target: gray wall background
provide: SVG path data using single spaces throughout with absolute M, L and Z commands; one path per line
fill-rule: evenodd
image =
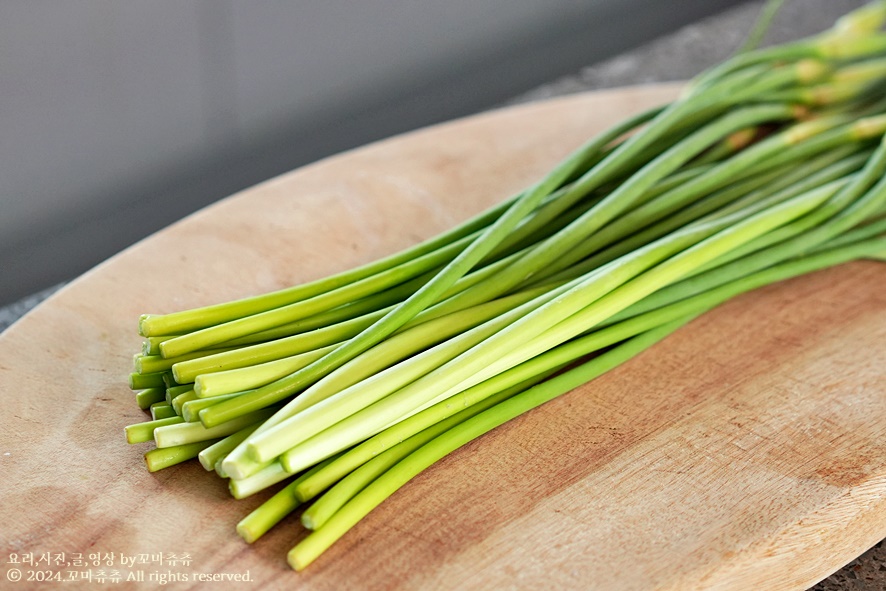
M 300 1 L 192 0 L 117 1 L 105 0 L 0 0 L 0 305 L 76 275 L 137 240 L 196 209 L 260 181 L 335 152 L 407 130 L 489 108 L 530 89 L 734 4 L 739 0 L 304 0 Z

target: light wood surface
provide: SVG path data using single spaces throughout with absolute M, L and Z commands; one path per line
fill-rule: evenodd
M 226 583 L 193 583 L 199 573 L 248 573 L 253 588 L 342 589 L 804 589 L 863 552 L 886 535 L 886 264 L 857 262 L 747 294 L 702 317 L 633 361 L 468 445 L 417 477 L 301 574 L 286 566 L 285 553 L 303 534 L 294 515 L 251 547 L 233 532 L 236 522 L 269 495 L 233 501 L 223 481 L 194 462 L 149 475 L 141 457 L 149 445 L 126 445 L 122 427 L 145 419 L 126 384 L 132 355 L 141 344 L 135 326 L 140 312 L 162 313 L 274 289 L 368 261 L 436 233 L 524 187 L 593 132 L 627 114 L 673 97 L 677 87 L 661 86 L 587 94 L 502 110 L 412 133 L 332 158 L 249 189 L 175 224 L 113 258 L 63 289 L 0 336 L 0 438 L 0 560 L 12 553 L 91 553 L 191 555 L 190 565 L 115 565 L 124 578 L 132 570 L 172 572 L 190 579 L 165 588 L 225 588 Z M 156 582 L 118 584 L 113 588 L 154 588 Z

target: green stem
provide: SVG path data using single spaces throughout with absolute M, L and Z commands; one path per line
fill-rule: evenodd
M 220 369 L 234 365 L 241 365 L 248 362 L 242 356 L 234 362 L 228 360 L 222 362 L 226 365 L 218 365 L 218 369 L 209 373 L 200 373 L 194 377 L 194 387 L 196 394 L 199 398 L 217 397 L 256 388 L 303 368 L 332 350 L 337 345 L 333 343 L 307 352 L 268 361 L 262 361 L 254 360 L 247 365 L 230 369 Z M 279 348 L 274 354 L 279 354 Z M 235 359 L 232 355 L 229 359 Z
M 156 403 L 165 401 L 166 393 L 166 389 L 164 385 L 163 387 L 150 387 L 136 393 L 136 402 L 139 408 L 146 411 L 151 406 Z
M 214 440 L 208 440 L 198 442 L 170 447 L 152 449 L 145 453 L 144 457 L 149 472 L 154 472 L 183 462 L 195 458 L 204 449 L 214 443 Z
M 656 107 L 625 120 L 583 145 L 530 190 L 496 206 L 452 230 L 409 249 L 359 268 L 313 282 L 265 295 L 165 316 L 143 315 L 139 324 L 141 332 L 146 336 L 190 332 L 237 318 L 258 314 L 318 296 L 364 280 L 443 249 L 476 232 L 482 231 L 484 237 L 473 245 L 474 253 L 459 255 L 460 261 L 451 263 L 447 268 L 456 269 L 445 274 L 455 280 L 487 254 L 476 255 L 482 250 L 490 251 L 525 215 L 532 211 L 542 198 L 556 189 L 589 161 L 594 159 L 610 142 L 656 116 L 662 110 Z M 445 282 L 438 279 L 440 286 Z
M 204 398 L 197 398 L 195 393 L 195 398 L 184 401 L 180 406 L 180 415 L 187 422 L 191 423 L 199 421 L 199 413 L 204 409 L 214 405 L 247 393 L 248 391 L 220 395 Z
M 812 163 L 799 165 L 795 162 L 781 164 L 773 169 L 770 163 L 762 165 L 763 173 L 742 179 L 741 170 L 745 172 L 763 159 L 785 151 L 797 137 L 793 134 L 781 134 L 745 153 L 756 152 L 743 161 L 736 159 L 656 198 L 615 220 L 541 270 L 533 280 L 558 277 L 557 272 L 579 265 L 585 272 L 603 265 L 719 208 L 725 207 L 723 214 L 735 210 L 751 202 L 763 199 L 779 190 L 796 185 L 793 189 L 795 195 L 820 183 L 820 177 L 810 176 L 821 166 L 834 160 L 839 154 L 828 153 Z M 722 189 L 711 194 L 716 188 L 726 185 Z M 828 178 L 837 173 L 829 171 Z M 784 171 L 790 165 L 794 170 Z M 691 201 L 704 196 L 701 201 Z
M 210 446 L 204 449 L 199 453 L 198 458 L 202 466 L 208 471 L 214 470 L 216 464 L 220 461 L 241 442 L 257 428 L 257 425 L 250 425 L 222 439 Z
M 290 483 L 240 521 L 236 528 L 239 535 L 248 543 L 253 543 L 298 507 L 302 503 L 294 495 L 295 488 L 305 479 L 310 477 L 336 458 L 331 458 L 325 462 L 321 463 L 297 477 Z
M 766 33 L 770 28 L 775 17 L 783 5 L 785 0 L 767 0 L 761 11 L 761 12 L 750 33 L 744 43 L 737 52 L 737 54 L 745 53 L 755 49 L 760 45 Z
M 373 479 L 368 478 L 342 502 L 330 502 L 332 512 L 318 511 L 322 522 L 311 523 L 318 528 L 291 550 L 287 558 L 293 569 L 302 570 L 339 539 L 361 519 L 415 476 L 458 448 L 503 424 L 597 377 L 630 359 L 663 339 L 696 316 L 701 310 L 696 313 L 652 329 L 633 338 L 576 368 L 549 379 L 461 422 L 421 446 L 387 470 L 381 472 Z M 842 263 L 886 245 L 886 238 L 847 248 L 833 250 L 819 257 L 810 257 L 793 265 L 782 265 L 782 275 L 771 270 L 755 278 L 760 284 Z M 743 291 L 755 288 L 750 282 L 742 286 Z
M 629 235 L 625 239 L 610 246 L 580 264 L 585 268 L 597 268 L 683 226 L 710 214 L 721 215 L 728 212 L 737 205 L 743 205 L 761 201 L 777 194 L 776 200 L 783 200 L 839 178 L 857 169 L 867 157 L 868 153 L 858 154 L 839 161 L 839 156 L 851 152 L 852 148 L 838 150 L 796 166 L 791 170 L 777 169 L 729 186 L 666 217 L 662 217 L 651 225 Z
M 130 374 L 129 381 L 130 389 L 135 390 L 140 390 L 152 388 L 165 388 L 165 385 L 163 381 L 163 372 L 159 372 L 143 374 L 135 372 Z
M 200 423 L 188 423 L 179 418 L 178 422 L 158 426 L 153 429 L 153 436 L 157 447 L 170 447 L 227 436 L 245 427 L 265 420 L 272 414 L 275 409 L 264 409 L 238 418 L 208 429 Z
M 229 489 L 232 496 L 236 499 L 243 499 L 264 489 L 280 482 L 292 476 L 292 473 L 286 471 L 282 466 L 279 461 L 273 461 L 256 472 L 245 478 L 239 479 L 231 479 L 229 482 Z
M 160 344 L 161 355 L 165 358 L 174 358 L 234 339 L 328 311 L 358 299 L 378 293 L 414 278 L 438 267 L 475 243 L 477 235 L 471 234 L 434 252 L 423 255 L 377 274 L 297 302 L 188 333 L 165 341 Z
M 392 255 L 344 272 L 274 292 L 233 301 L 164 315 L 143 315 L 139 322 L 140 333 L 144 336 L 183 334 L 288 305 L 317 296 L 378 274 L 443 248 L 476 232 L 486 226 L 510 206 L 510 201 L 505 201 L 480 214 L 449 231 Z
M 155 430 L 162 427 L 179 424 L 184 422 L 182 418 L 178 416 L 142 422 L 126 426 L 124 430 L 127 442 L 131 444 L 145 442 L 153 440 Z
M 339 458 L 301 480 L 294 488 L 294 496 L 301 501 L 308 500 L 341 478 L 345 478 L 304 513 L 303 520 L 310 529 L 320 528 L 343 506 L 374 480 L 384 474 L 383 466 L 391 465 L 419 446 L 405 443 L 405 434 L 419 432 L 397 428 L 422 415 L 416 415 L 340 456 Z M 774 282 L 801 275 L 859 258 L 886 246 L 886 238 L 856 244 L 774 267 L 748 277 L 739 278 L 731 284 L 694 298 L 694 302 L 683 302 L 673 307 L 672 317 L 649 315 L 651 324 L 634 323 L 634 327 L 618 336 L 613 335 L 617 340 L 640 333 L 665 326 L 684 323 L 713 307 L 737 295 Z M 451 417 L 446 429 L 461 424 L 468 418 L 493 407 L 499 408 L 498 402 L 511 397 L 514 393 L 510 393 L 479 409 L 479 403 Z M 557 389 L 564 392 L 578 384 L 580 380 L 574 380 Z M 442 426 L 438 415 L 421 424 Z M 445 407 L 438 405 L 434 408 L 439 414 Z M 597 333 L 611 332 L 612 327 Z M 417 443 L 420 438 L 415 438 L 409 443 Z M 527 389 L 521 384 L 518 391 Z M 460 407 L 462 403 L 458 401 L 453 404 Z M 423 436 L 422 441 L 431 439 Z M 433 430 L 427 429 L 425 435 Z
M 580 366 L 534 387 L 503 402 L 492 409 L 482 412 L 444 433 L 415 451 L 379 477 L 341 508 L 321 527 L 313 532 L 290 551 L 287 560 L 294 569 L 302 570 L 373 509 L 417 474 L 454 450 L 505 422 L 618 366 L 664 338 L 680 326 L 682 321 L 643 334 Z
M 570 261 L 580 255 L 572 254 L 583 241 L 614 219 L 658 181 L 674 171 L 724 135 L 760 122 L 791 118 L 791 109 L 781 105 L 768 105 L 740 110 L 724 116 L 691 135 L 656 158 L 569 226 L 547 239 L 510 266 L 470 289 L 466 290 L 438 305 L 438 309 L 453 310 L 476 304 L 501 294 L 529 279 L 539 272 L 562 267 L 561 258 Z M 722 164 L 690 182 L 698 184 L 700 178 L 719 180 L 731 167 Z M 604 246 L 611 237 L 603 231 L 605 237 L 598 246 Z M 582 189 L 581 180 L 572 185 L 577 191 Z M 782 142 L 774 142 L 778 149 L 784 149 Z M 705 188 L 711 180 L 700 182 Z M 740 163 L 732 167 L 739 169 Z
M 707 270 L 696 275 L 691 275 L 679 282 L 664 288 L 657 293 L 608 320 L 612 322 L 644 312 L 724 283 L 737 275 L 748 274 L 812 250 L 860 223 L 886 202 L 886 176 L 851 205 L 820 226 L 775 245 Z M 886 158 L 886 137 L 871 158 L 863 171 L 844 191 L 852 192 L 865 183 L 871 174 L 875 174 Z
M 524 217 L 530 213 L 543 199 L 574 173 L 584 156 L 577 158 L 573 156 L 565 160 L 548 175 L 513 203 L 511 207 L 441 271 L 437 276 L 374 324 L 327 355 L 295 373 L 258 389 L 254 393 L 255 406 L 263 406 L 285 399 L 337 368 L 394 332 L 433 302 L 448 289 L 473 266 L 491 252 Z M 611 178 L 623 163 L 641 151 L 667 130 L 686 113 L 692 111 L 690 100 L 687 105 L 666 109 L 643 130 L 631 137 L 574 184 L 589 192 Z M 711 143 L 716 138 L 697 137 L 696 143 L 704 142 L 694 153 L 683 156 L 670 154 L 671 170 Z M 207 425 L 214 422 L 210 409 L 220 412 L 221 404 L 205 411 Z M 645 189 L 656 180 L 650 173 Z M 780 109 L 777 116 L 771 110 L 768 119 L 784 114 Z M 592 150 L 596 153 L 604 145 L 598 145 Z M 754 112 L 762 116 L 764 107 Z M 732 128 L 725 128 L 720 134 L 728 133 Z M 618 209 L 611 205 L 607 209 Z M 587 145 L 594 146 L 594 140 Z
M 398 391 L 351 415 L 319 433 L 304 432 L 309 438 L 282 455 L 283 466 L 295 472 L 368 437 L 388 425 L 420 410 L 437 398 L 453 394 L 523 361 L 529 353 L 536 354 L 599 323 L 631 304 L 683 276 L 692 269 L 753 238 L 798 217 L 827 198 L 818 192 L 810 192 L 733 224 L 700 242 L 696 242 L 703 229 L 677 233 L 608 265 L 551 302 L 522 317 L 454 359 Z M 575 314 L 574 322 L 555 326 Z
M 152 420 L 156 420 L 178 416 L 171 404 L 164 402 L 153 403 L 150 407 L 150 409 Z
M 518 318 L 528 313 L 540 304 L 551 300 L 566 290 L 566 285 L 546 292 L 443 343 L 381 372 L 372 378 L 355 384 L 295 413 L 297 398 L 265 424 L 260 431 L 242 445 L 256 461 L 268 461 L 302 440 L 307 429 L 316 430 L 321 429 L 367 406 L 376 400 L 428 373 Z M 232 455 L 227 459 L 226 470 L 231 474 L 238 474 L 242 472 L 238 456 Z
M 364 406 L 381 392 L 390 391 L 424 374 L 483 338 L 538 303 L 540 297 L 553 298 L 549 293 L 555 286 L 544 287 L 519 293 L 425 322 L 390 337 L 326 376 L 291 401 L 263 426 L 260 433 L 250 440 L 249 447 L 254 458 L 259 461 L 269 461 L 296 443 L 292 438 L 300 429 L 287 419 L 323 401 L 328 401 L 316 411 L 330 421 L 330 415 L 323 409 L 331 407 L 354 407 L 347 400 L 353 400 Z M 395 371 L 384 372 L 395 364 L 411 357 L 396 370 L 397 377 L 385 385 L 380 384 Z M 355 384 L 371 377 L 369 390 Z M 311 414 L 301 414 L 298 421 L 310 420 Z M 460 336 L 468 332 L 471 337 Z M 273 444 L 262 443 L 273 440 Z

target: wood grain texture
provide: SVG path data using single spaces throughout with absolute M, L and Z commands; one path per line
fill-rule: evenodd
M 758 290 L 705 315 L 629 363 L 464 447 L 409 483 L 302 574 L 290 571 L 284 554 L 303 534 L 294 515 L 250 548 L 234 534 L 234 524 L 269 495 L 234 501 L 222 481 L 193 462 L 149 475 L 141 457 L 148 447 L 125 445 L 122 427 L 144 419 L 126 385 L 132 354 L 140 345 L 135 322 L 142 312 L 162 313 L 270 290 L 366 262 L 438 232 L 524 187 L 593 132 L 625 115 L 675 96 L 675 85 L 586 94 L 507 109 L 423 130 L 341 155 L 269 181 L 197 213 L 121 253 L 63 289 L 0 336 L 0 382 L 4 411 L 0 422 L 0 559 L 14 552 L 189 553 L 192 564 L 165 569 L 190 577 L 166 588 L 192 589 L 197 572 L 249 573 L 254 588 L 345 589 L 805 589 L 886 537 L 886 264 L 858 262 Z M 118 587 L 155 587 L 157 582 Z

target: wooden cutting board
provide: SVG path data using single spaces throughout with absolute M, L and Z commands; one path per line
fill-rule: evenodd
M 205 573 L 240 575 L 252 581 L 237 588 L 360 589 L 805 589 L 886 537 L 886 264 L 859 262 L 772 286 L 741 297 L 699 319 L 631 362 L 466 446 L 406 485 L 302 574 L 285 565 L 285 552 L 304 535 L 294 515 L 250 548 L 234 532 L 235 523 L 269 495 L 234 501 L 223 481 L 193 462 L 149 475 L 141 457 L 149 445 L 126 445 L 122 427 L 145 419 L 126 384 L 133 354 L 140 345 L 135 323 L 142 312 L 163 313 L 275 289 L 369 261 L 430 236 L 526 186 L 596 130 L 643 107 L 660 104 L 676 94 L 674 85 L 587 94 L 506 109 L 404 135 L 311 165 L 235 195 L 137 244 L 73 282 L 0 336 L 0 425 L 0 559 L 66 553 L 61 563 L 4 565 L 0 588 L 12 570 L 29 571 L 116 573 L 125 581 L 112 587 L 155 588 L 162 574 L 178 589 L 205 586 L 194 581 Z M 91 558 L 101 552 L 102 565 L 64 564 Z M 145 583 L 124 583 L 140 571 Z

